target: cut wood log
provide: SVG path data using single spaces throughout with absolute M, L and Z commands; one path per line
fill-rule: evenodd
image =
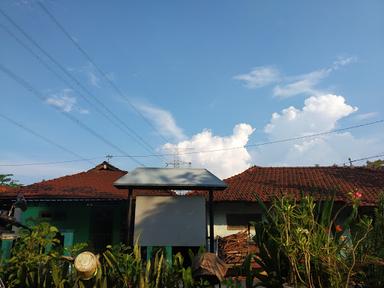
M 77 271 L 79 278 L 83 280 L 88 280 L 95 276 L 96 275 L 99 262 L 97 258 L 93 253 L 87 251 L 81 253 L 75 258 L 74 263 L 75 268 Z
M 218 237 L 218 254 L 219 258 L 223 260 L 227 264 L 231 267 L 238 266 L 242 265 L 245 259 L 249 254 L 258 252 L 258 249 L 255 243 L 250 238 L 249 232 L 245 230 L 236 234 L 231 235 L 224 237 Z M 252 266 L 256 266 L 256 264 L 253 260 Z

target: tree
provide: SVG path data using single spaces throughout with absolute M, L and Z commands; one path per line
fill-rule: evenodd
M 366 166 L 369 168 L 376 169 L 382 169 L 384 166 L 384 160 L 378 159 L 380 160 L 372 161 L 373 162 L 369 161 L 366 162 Z
M 14 174 L 0 174 L 0 186 L 4 186 L 15 187 L 21 186 L 20 185 L 17 180 L 12 179 L 13 175 Z

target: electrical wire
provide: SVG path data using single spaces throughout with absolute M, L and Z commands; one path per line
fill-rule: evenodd
M 145 166 L 144 164 L 134 158 L 119 147 L 111 142 L 91 128 L 72 115 L 63 111 L 55 106 L 50 106 L 70 120 L 106 144 L 111 147 L 123 154 L 124 156 L 129 158 L 136 163 L 141 166 Z M 30 84 L 25 80 L 17 75 L 7 68 L 0 63 L 0 70 L 4 72 L 8 76 L 31 93 L 40 100 L 45 101 L 45 97 L 39 92 Z
M 379 120 L 370 122 L 338 129 L 331 130 L 323 132 L 302 136 L 280 139 L 261 143 L 249 144 L 243 146 L 223 148 L 219 149 L 206 150 L 177 153 L 170 153 L 150 155 L 139 155 L 135 157 L 152 157 L 161 155 L 164 156 L 172 156 L 187 155 L 205 153 L 210 153 L 226 151 L 241 149 L 253 147 L 257 147 L 275 144 L 294 141 L 317 137 L 340 132 L 350 130 L 382 123 L 384 122 L 384 120 Z M 114 157 L 126 157 L 123 155 L 111 155 Z
M 384 153 L 382 154 L 371 156 L 366 157 L 352 160 L 349 160 L 349 162 L 344 162 L 343 165 L 345 165 L 357 162 L 373 159 L 377 158 L 384 157 Z
M 161 133 L 141 112 L 141 111 L 136 108 L 130 100 L 115 83 L 115 82 L 111 80 L 106 73 L 102 70 L 100 66 L 95 63 L 95 62 L 86 50 L 80 46 L 80 44 L 76 41 L 73 38 L 60 22 L 57 19 L 46 7 L 41 1 L 37 1 L 37 3 L 40 7 L 45 13 L 56 25 L 80 52 L 96 69 L 106 82 L 108 82 L 113 89 L 124 99 L 125 99 L 132 109 L 152 128 L 165 142 L 170 143 L 170 141 L 163 135 Z
M 39 162 L 31 163 L 13 164 L 0 164 L 0 167 L 13 167 L 32 166 L 48 166 L 53 165 L 70 163 L 86 161 L 90 161 L 99 159 L 102 157 L 93 157 L 95 158 L 90 158 L 74 160 L 55 161 L 49 162 Z M 93 166 L 95 163 L 91 162 Z
M 23 29 L 8 15 L 0 8 L 0 12 L 9 22 L 43 54 L 53 63 L 69 78 L 100 106 L 108 112 L 108 114 L 124 127 L 131 134 L 127 134 L 131 137 L 142 147 L 149 152 L 156 150 L 148 143 L 135 131 L 131 128 L 112 111 L 102 102 L 95 96 L 83 85 L 74 77 L 51 55 L 44 49 Z M 38 59 L 47 68 L 47 64 L 26 45 L 22 44 L 20 39 L 15 39 L 18 37 L 3 25 L 0 26 L 6 31 L 18 42 Z M 71 85 L 70 87 L 74 90 L 78 92 L 80 96 L 88 102 L 86 103 L 90 103 L 88 99 L 81 93 Z M 61 80 L 67 84 L 69 83 L 65 80 L 52 69 L 49 69 L 49 71 L 55 74 Z M 98 109 L 98 112 L 103 114 L 103 116 L 110 120 L 112 120 L 107 115 Z M 90 104 L 94 107 L 96 106 Z
M 11 167 L 28 166 L 51 165 L 67 163 L 79 162 L 84 161 L 91 160 L 95 160 L 105 158 L 105 156 L 102 156 L 98 157 L 84 159 L 72 160 L 57 161 L 45 162 L 25 163 L 19 164 L 0 164 L 0 167 Z M 362 161 L 378 158 L 384 157 L 384 154 L 380 154 L 378 155 L 365 157 L 363 158 L 352 160 L 351 161 L 342 163 L 343 166 L 348 165 L 346 164 Z M 134 157 L 146 157 L 151 155 L 144 156 L 136 155 L 131 156 Z M 119 157 L 117 156 L 107 155 L 110 157 Z
M 316 136 L 324 135 L 358 128 L 378 124 L 384 122 L 384 120 L 380 120 L 372 122 L 351 126 L 342 128 L 315 134 L 308 135 L 299 137 L 286 138 L 284 139 L 256 144 L 251 144 L 241 147 L 240 148 L 249 147 L 254 147 L 257 145 L 261 146 L 264 145 L 270 145 L 283 142 L 294 141 L 300 139 L 312 138 Z M 380 155 L 371 156 L 349 161 L 351 162 L 355 162 L 367 160 L 375 158 L 384 157 L 384 154 L 378 154 Z M 175 155 L 173 154 L 159 154 L 157 155 L 131 155 L 131 157 L 138 158 L 154 157 L 159 155 L 168 156 Z M 223 151 L 223 149 L 217 149 L 213 151 L 212 150 L 208 151 L 195 151 L 192 153 L 209 153 L 214 152 Z M 33 165 L 35 164 L 5 164 L 0 166 L 18 166 Z M 108 155 L 105 157 L 114 158 L 127 157 L 122 155 Z M 49 162 L 53 164 L 59 163 L 63 163 L 63 161 L 58 161 L 54 162 Z M 240 149 L 237 147 L 231 147 L 224 150 L 233 149 Z M 181 153 L 177 155 L 191 154 L 192 152 L 186 153 Z M 43 163 L 34 163 L 37 165 L 44 165 L 44 161 Z M 104 157 L 89 158 L 92 159 L 99 159 Z M 73 161 L 81 161 L 79 160 L 70 160 Z M 344 166 L 348 163 L 343 163 Z
M 92 162 L 88 159 L 69 149 L 60 144 L 59 144 L 52 140 L 44 136 L 30 128 L 29 128 L 24 125 L 20 123 L 1 113 L 0 112 L 0 117 L 6 120 L 16 126 L 43 140 L 48 143 L 72 155 L 79 159 L 75 161 L 86 161 L 91 164 L 93 165 L 96 164 Z

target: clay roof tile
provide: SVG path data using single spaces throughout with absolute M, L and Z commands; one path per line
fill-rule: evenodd
M 214 192 L 214 201 L 257 201 L 258 196 L 262 201 L 269 201 L 274 197 L 281 195 L 290 195 L 296 197 L 300 197 L 301 193 L 309 194 L 315 197 L 315 199 L 323 199 L 334 195 L 336 201 L 348 201 L 349 197 L 348 193 L 358 191 L 363 194 L 362 201 L 365 205 L 372 205 L 376 203 L 379 194 L 384 191 L 384 171 L 380 169 L 376 170 L 363 167 L 339 167 L 335 166 L 327 167 L 260 167 L 254 166 L 241 173 L 228 178 L 224 180 L 229 187 L 223 191 Z M 195 191 L 190 194 L 203 194 L 203 192 Z
M 119 200 L 127 198 L 127 189 L 118 189 L 113 186 L 113 182 L 128 172 L 119 169 L 105 161 L 90 169 L 87 171 L 61 177 L 32 184 L 8 191 L 4 192 L 0 190 L 0 198 L 9 198 L 14 197 L 20 192 L 26 199 L 114 199 Z M 146 191 L 140 190 L 135 190 L 133 195 L 174 195 L 175 192 L 163 190 L 150 190 Z

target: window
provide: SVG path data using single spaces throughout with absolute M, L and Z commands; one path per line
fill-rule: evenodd
M 40 212 L 40 217 L 46 220 L 47 221 L 62 221 L 66 220 L 66 213 L 63 211 L 59 211 L 45 210 Z
M 229 230 L 237 230 L 248 229 L 250 225 L 249 222 L 254 221 L 260 221 L 261 219 L 261 215 L 259 214 L 226 214 L 227 228 Z

